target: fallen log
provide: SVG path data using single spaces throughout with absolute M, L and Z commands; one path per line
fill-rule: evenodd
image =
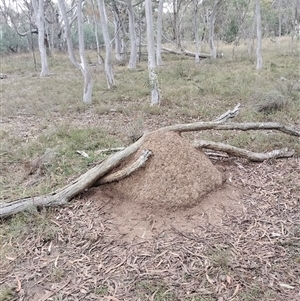
M 45 195 L 29 197 L 2 204 L 0 204 L 0 218 L 7 217 L 22 211 L 32 209 L 30 208 L 53 206 L 63 205 L 79 194 L 96 184 L 101 184 L 101 179 L 117 166 L 125 159 L 138 150 L 143 143 L 145 138 L 152 133 L 145 133 L 140 139 L 126 148 L 110 156 L 99 164 L 80 176 L 69 184 L 51 193 Z M 172 131 L 180 133 L 184 132 L 204 130 L 240 130 L 244 131 L 251 130 L 276 130 L 293 136 L 300 137 L 300 130 L 277 123 L 221 123 L 238 114 L 239 104 L 234 109 L 223 114 L 213 122 L 199 122 L 187 124 L 180 124 L 168 126 L 155 131 Z M 287 151 L 278 150 L 265 154 L 257 154 L 244 150 L 238 149 L 233 147 L 225 146 L 221 149 L 219 143 L 219 149 L 234 155 L 242 156 L 255 161 L 259 158 L 263 160 L 271 158 L 285 157 L 289 157 L 293 155 L 293 151 Z M 205 142 L 201 143 L 195 146 L 217 150 L 216 142 Z M 105 178 L 112 180 L 120 179 L 129 172 L 125 171 L 120 171 L 121 178 L 115 177 L 116 175 Z M 128 168 L 133 172 L 135 169 Z
M 226 144 L 222 143 L 218 143 L 210 141 L 198 140 L 200 141 L 196 141 L 192 144 L 197 148 L 206 148 L 212 150 L 225 152 L 236 157 L 242 157 L 248 159 L 249 161 L 260 162 L 264 161 L 269 159 L 284 158 L 292 157 L 295 153 L 294 149 L 290 151 L 286 149 L 275 150 L 265 153 L 259 153 L 239 148 Z
M 163 49 L 164 51 L 178 55 L 183 55 L 193 57 L 197 56 L 196 55 L 196 53 L 185 50 L 179 51 L 173 50 L 168 48 L 162 47 L 162 51 Z M 199 58 L 206 59 L 206 58 L 210 58 L 211 56 L 210 54 L 206 53 L 199 53 Z

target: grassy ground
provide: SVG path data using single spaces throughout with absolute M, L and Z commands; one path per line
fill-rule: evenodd
M 7 78 L 0 81 L 1 103 L 1 155 L 0 202 L 8 202 L 15 199 L 49 192 L 63 186 L 104 158 L 97 150 L 130 144 L 145 130 L 151 130 L 165 125 L 203 120 L 211 120 L 241 102 L 241 113 L 235 120 L 239 122 L 266 121 L 273 121 L 300 128 L 300 104 L 299 91 L 296 86 L 299 81 L 299 44 L 289 38 L 282 38 L 280 50 L 275 43 L 265 40 L 263 49 L 264 69 L 260 72 L 255 71 L 255 57 L 247 55 L 247 45 L 242 44 L 236 49 L 233 57 L 232 46 L 219 45 L 219 51 L 224 53 L 224 57 L 216 60 L 204 60 L 196 65 L 192 58 L 163 54 L 164 65 L 158 69 L 158 73 L 162 96 L 162 105 L 158 107 L 151 107 L 149 97 L 147 62 L 139 62 L 137 70 L 129 70 L 123 66 L 114 66 L 117 86 L 111 90 L 107 89 L 103 70 L 96 64 L 97 60 L 93 53 L 87 53 L 94 82 L 93 102 L 91 106 L 84 105 L 81 100 L 83 86 L 81 74 L 71 64 L 65 54 L 55 53 L 50 57 L 50 77 L 40 79 L 38 71 L 34 70 L 32 56 L 28 54 L 1 57 L 1 73 L 7 74 Z M 202 137 L 258 151 L 269 151 L 275 148 L 287 147 L 296 150 L 299 157 L 300 151 L 299 139 L 269 131 L 264 134 L 251 131 L 242 133 L 230 132 L 213 133 L 209 132 L 201 134 Z M 57 229 L 49 221 L 46 213 L 33 215 L 19 215 L 8 221 L 3 221 L 1 259 L 15 252 L 8 241 L 18 235 L 18 241 L 22 241 L 34 227 L 35 237 L 46 236 L 45 241 L 50 241 Z M 154 300 L 175 300 L 171 292 L 164 288 L 164 284 L 143 282 L 137 283 L 136 292 L 142 292 L 141 298 L 152 293 Z M 227 263 L 219 253 L 214 253 L 211 260 L 219 266 L 226 267 Z M 15 300 L 9 289 L 0 292 L 0 300 Z M 262 295 L 255 296 L 255 287 L 251 287 L 249 295 L 239 300 L 258 300 Z M 184 300 L 211 301 L 216 299 L 210 297 L 188 297 Z M 105 295 L 107 287 L 98 287 L 97 295 Z M 90 155 L 87 159 L 76 152 L 84 151 Z M 53 277 L 62 277 L 60 271 L 53 271 Z M 260 290 L 256 294 L 263 294 Z M 204 44 L 203 51 L 207 50 Z
M 92 106 L 86 106 L 81 102 L 82 90 L 82 78 L 80 72 L 74 69 L 66 56 L 61 54 L 54 54 L 50 59 L 51 76 L 47 78 L 40 78 L 34 68 L 31 55 L 8 56 L 3 58 L 1 64 L 2 72 L 8 75 L 7 79 L 1 81 L 1 115 L 2 119 L 1 136 L 1 157 L 5 175 L 1 181 L 2 201 L 49 191 L 62 184 L 64 180 L 85 170 L 94 162 L 101 160 L 95 153 L 97 149 L 129 143 L 128 138 L 140 135 L 143 130 L 159 127 L 161 123 L 168 124 L 198 120 L 211 120 L 239 102 L 243 105 L 237 121 L 243 122 L 258 121 L 275 121 L 290 125 L 298 124 L 300 107 L 299 92 L 293 89 L 299 78 L 299 52 L 298 45 L 291 46 L 291 39 L 281 41 L 281 50 L 277 49 L 275 44 L 269 44 L 266 40 L 264 50 L 264 69 L 258 73 L 255 69 L 255 61 L 253 57 L 248 57 L 246 46 L 242 44 L 235 52 L 235 58 L 232 57 L 232 48 L 227 45 L 220 47 L 226 56 L 215 61 L 204 60 L 196 66 L 191 58 L 164 54 L 164 65 L 158 69 L 162 98 L 162 107 L 149 107 L 146 62 L 141 62 L 136 70 L 132 71 L 122 66 L 115 67 L 117 86 L 111 90 L 107 90 L 103 70 L 96 65 L 96 59 L 93 53 L 87 53 L 94 81 L 93 100 Z M 250 147 L 254 150 L 266 151 L 280 147 L 291 147 L 300 150 L 296 140 L 285 135 L 275 135 L 271 133 L 267 136 L 248 132 L 238 134 L 229 132 L 218 135 L 214 139 L 225 141 L 239 147 Z M 29 177 L 36 172 L 36 168 L 44 180 L 37 183 Z M 89 151 L 90 159 L 82 158 L 76 154 L 76 150 Z M 37 162 L 41 158 L 40 166 L 34 166 Z

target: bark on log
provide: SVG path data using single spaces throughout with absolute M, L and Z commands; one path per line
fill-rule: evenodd
M 285 158 L 293 156 L 295 152 L 293 150 L 289 151 L 287 149 L 275 150 L 265 153 L 259 153 L 235 147 L 227 144 L 221 143 L 216 143 L 216 142 L 200 140 L 201 141 L 196 141 L 192 144 L 197 148 L 205 148 L 217 151 L 227 152 L 225 153 L 238 157 L 242 157 L 255 162 L 261 162 L 268 159 L 275 158 Z
M 277 123 L 272 122 L 262 123 L 258 122 L 244 123 L 229 123 L 221 124 L 218 122 L 198 122 L 194 123 L 184 124 L 179 124 L 165 127 L 159 130 L 165 130 L 179 132 L 184 132 L 204 130 L 239 130 L 243 131 L 254 130 L 276 130 L 293 136 L 300 137 L 300 131 L 292 127 L 290 127 Z
M 179 55 L 183 55 L 193 57 L 197 56 L 195 55 L 197 54 L 186 50 L 180 51 L 173 50 L 168 48 L 162 47 L 162 51 L 163 50 L 167 52 Z M 211 56 L 210 54 L 204 53 L 199 53 L 199 58 L 206 59 L 206 58 L 210 58 Z
M 144 166 L 149 157 L 153 154 L 150 150 L 144 150 L 142 154 L 134 163 L 127 167 L 112 174 L 110 174 L 99 179 L 93 186 L 97 186 L 103 184 L 110 183 L 115 181 L 119 181 L 130 175 L 135 171 L 141 167 Z

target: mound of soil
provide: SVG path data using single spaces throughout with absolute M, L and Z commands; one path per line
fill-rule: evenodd
M 139 169 L 130 176 L 117 183 L 108 184 L 101 186 L 101 191 L 109 191 L 111 197 L 117 197 L 124 201 L 128 200 L 151 207 L 162 207 L 166 208 L 187 207 L 194 205 L 200 202 L 202 197 L 213 191 L 222 184 L 222 175 L 202 151 L 196 149 L 185 139 L 173 132 L 159 131 L 151 134 L 147 138 L 136 154 L 122 164 L 121 168 L 126 164 L 130 164 L 138 158 L 142 154 L 143 150 L 151 150 L 153 154 L 146 163 L 144 168 Z

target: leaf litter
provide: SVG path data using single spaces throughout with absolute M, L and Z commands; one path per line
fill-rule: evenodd
M 271 160 L 258 164 L 249 163 L 241 159 L 222 159 L 214 162 L 225 174 L 230 183 L 224 183 L 228 190 L 221 190 L 207 197 L 209 204 L 215 197 L 215 202 L 220 202 L 218 219 L 207 218 L 207 208 L 197 204 L 189 208 L 183 208 L 176 210 L 159 210 L 149 213 L 143 204 L 139 206 L 133 202 L 126 207 L 121 199 L 117 202 L 114 195 L 108 193 L 99 200 L 98 187 L 82 195 L 63 208 L 55 208 L 37 213 L 44 215 L 54 229 L 51 235 L 45 232 L 28 231 L 21 241 L 16 238 L 7 239 L 1 236 L 4 247 L 9 247 L 10 252 L 1 259 L 0 289 L 7 286 L 15 292 L 12 300 L 81 300 L 194 300 L 201 298 L 209 300 L 298 300 L 300 291 L 300 159 Z M 124 215 L 116 213 L 124 205 L 131 214 Z M 238 195 L 229 193 L 229 189 L 241 191 Z M 229 203 L 235 203 L 235 207 L 230 207 Z M 227 203 L 221 202 L 228 198 Z

